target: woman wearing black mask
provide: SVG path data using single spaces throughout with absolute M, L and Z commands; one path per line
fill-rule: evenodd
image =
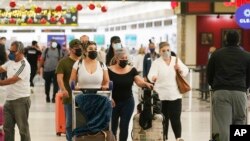
M 109 67 L 108 71 L 110 78 L 113 82 L 113 86 L 112 97 L 114 101 L 114 105 L 112 113 L 112 131 L 115 136 L 116 136 L 117 132 L 119 117 L 120 119 L 120 126 L 119 124 L 120 130 L 119 141 L 126 141 L 128 136 L 128 129 L 130 120 L 134 110 L 135 104 L 132 91 L 132 86 L 134 82 L 140 87 L 145 87 L 152 88 L 152 84 L 145 82 L 142 77 L 139 76 L 137 70 L 129 65 L 128 64 L 128 54 L 126 49 L 116 49 L 114 55 L 115 53 L 114 59 L 116 63 L 113 65 Z
M 77 81 L 77 87 L 81 89 L 100 89 L 100 88 L 104 89 L 108 89 L 109 85 L 109 78 L 107 68 L 105 64 L 96 60 L 97 56 L 97 47 L 95 42 L 89 41 L 86 46 L 85 51 L 83 51 L 85 57 L 77 61 L 76 62 L 73 67 L 70 80 L 70 83 L 74 81 L 75 82 Z

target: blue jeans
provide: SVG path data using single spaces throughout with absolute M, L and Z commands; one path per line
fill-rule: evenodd
M 67 141 L 72 141 L 72 104 L 64 104 L 64 107 L 66 119 L 66 137 Z
M 117 102 L 115 107 L 113 108 L 112 115 L 112 131 L 115 136 L 116 136 L 118 127 L 119 117 L 120 119 L 120 124 L 119 126 L 120 130 L 119 141 L 127 141 L 129 125 L 129 123 L 133 113 L 135 105 L 134 99 L 135 98 L 131 97 L 130 98 L 126 100 L 121 102 Z

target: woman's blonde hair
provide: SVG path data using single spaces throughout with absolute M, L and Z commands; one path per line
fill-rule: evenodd
M 120 48 L 122 49 L 118 49 L 114 50 L 114 57 L 111 59 L 110 64 L 111 65 L 113 65 L 117 63 L 117 59 L 121 58 L 123 55 L 128 55 L 128 52 L 126 48 Z
M 170 46 L 168 42 L 160 42 L 159 45 L 159 49 L 160 51 L 163 47 L 167 46 Z

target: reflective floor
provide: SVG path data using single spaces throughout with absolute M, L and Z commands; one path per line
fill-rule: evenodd
M 39 83 L 34 90 L 34 94 L 31 95 L 32 105 L 31 105 L 29 121 L 30 125 L 30 129 L 32 141 L 65 141 L 65 135 L 57 136 L 55 129 L 55 104 L 51 103 L 45 103 L 45 97 L 44 90 L 43 86 Z M 209 112 L 210 110 L 210 106 L 208 101 L 201 100 L 199 99 L 200 95 L 197 91 L 193 91 L 191 100 L 187 94 L 183 99 L 182 125 L 182 138 L 186 141 L 208 141 L 210 137 L 209 138 L 210 128 L 210 116 Z M 172 131 L 170 127 L 169 137 L 169 141 L 175 141 L 175 139 Z M 1 104 L 3 103 L 4 97 L 2 88 L 0 88 L 1 94 L 0 99 Z M 16 141 L 20 140 L 18 130 L 16 127 Z M 138 102 L 137 98 L 137 94 L 133 94 L 137 102 Z M 128 141 L 132 141 L 130 133 Z M 132 121 L 130 124 L 130 132 L 132 127 Z M 134 88 L 135 93 L 136 93 L 136 88 Z M 193 103 L 191 106 L 189 102 Z

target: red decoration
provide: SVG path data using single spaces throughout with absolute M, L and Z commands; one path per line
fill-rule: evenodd
M 81 4 L 77 4 L 76 9 L 79 11 L 83 9 L 83 6 Z
M 235 2 L 224 2 L 224 5 L 227 7 L 236 5 L 235 4 Z
M 30 17 L 27 21 L 28 24 L 32 24 L 33 23 L 33 19 L 31 18 Z
M 47 22 L 48 21 L 44 18 L 43 17 L 40 21 L 41 24 L 46 24 Z
M 60 18 L 59 21 L 60 23 L 64 24 L 65 21 L 64 18 Z
M 171 0 L 171 5 L 172 9 L 176 9 L 174 8 L 178 7 L 178 2 L 174 0 L 172 2 Z
M 62 6 L 61 5 L 57 5 L 55 9 L 55 11 L 59 12 L 62 11 Z
M 57 22 L 56 21 L 56 18 L 54 16 L 50 18 L 50 22 L 53 23 Z
M 17 21 L 13 18 L 10 18 L 9 21 L 10 24 L 15 24 L 16 22 Z
M 88 4 L 90 5 L 88 6 L 90 10 L 94 10 L 95 9 L 95 5 L 91 3 L 92 4 Z
M 239 7 L 247 2 L 247 0 L 236 0 L 235 2 L 237 7 Z
M 9 4 L 10 7 L 13 8 L 16 6 L 16 2 L 15 1 L 11 1 Z
M 101 11 L 105 13 L 106 11 L 107 13 L 107 7 L 106 6 L 102 6 L 101 9 Z
M 35 13 L 41 13 L 42 9 L 42 8 L 38 6 L 38 7 L 35 8 Z

